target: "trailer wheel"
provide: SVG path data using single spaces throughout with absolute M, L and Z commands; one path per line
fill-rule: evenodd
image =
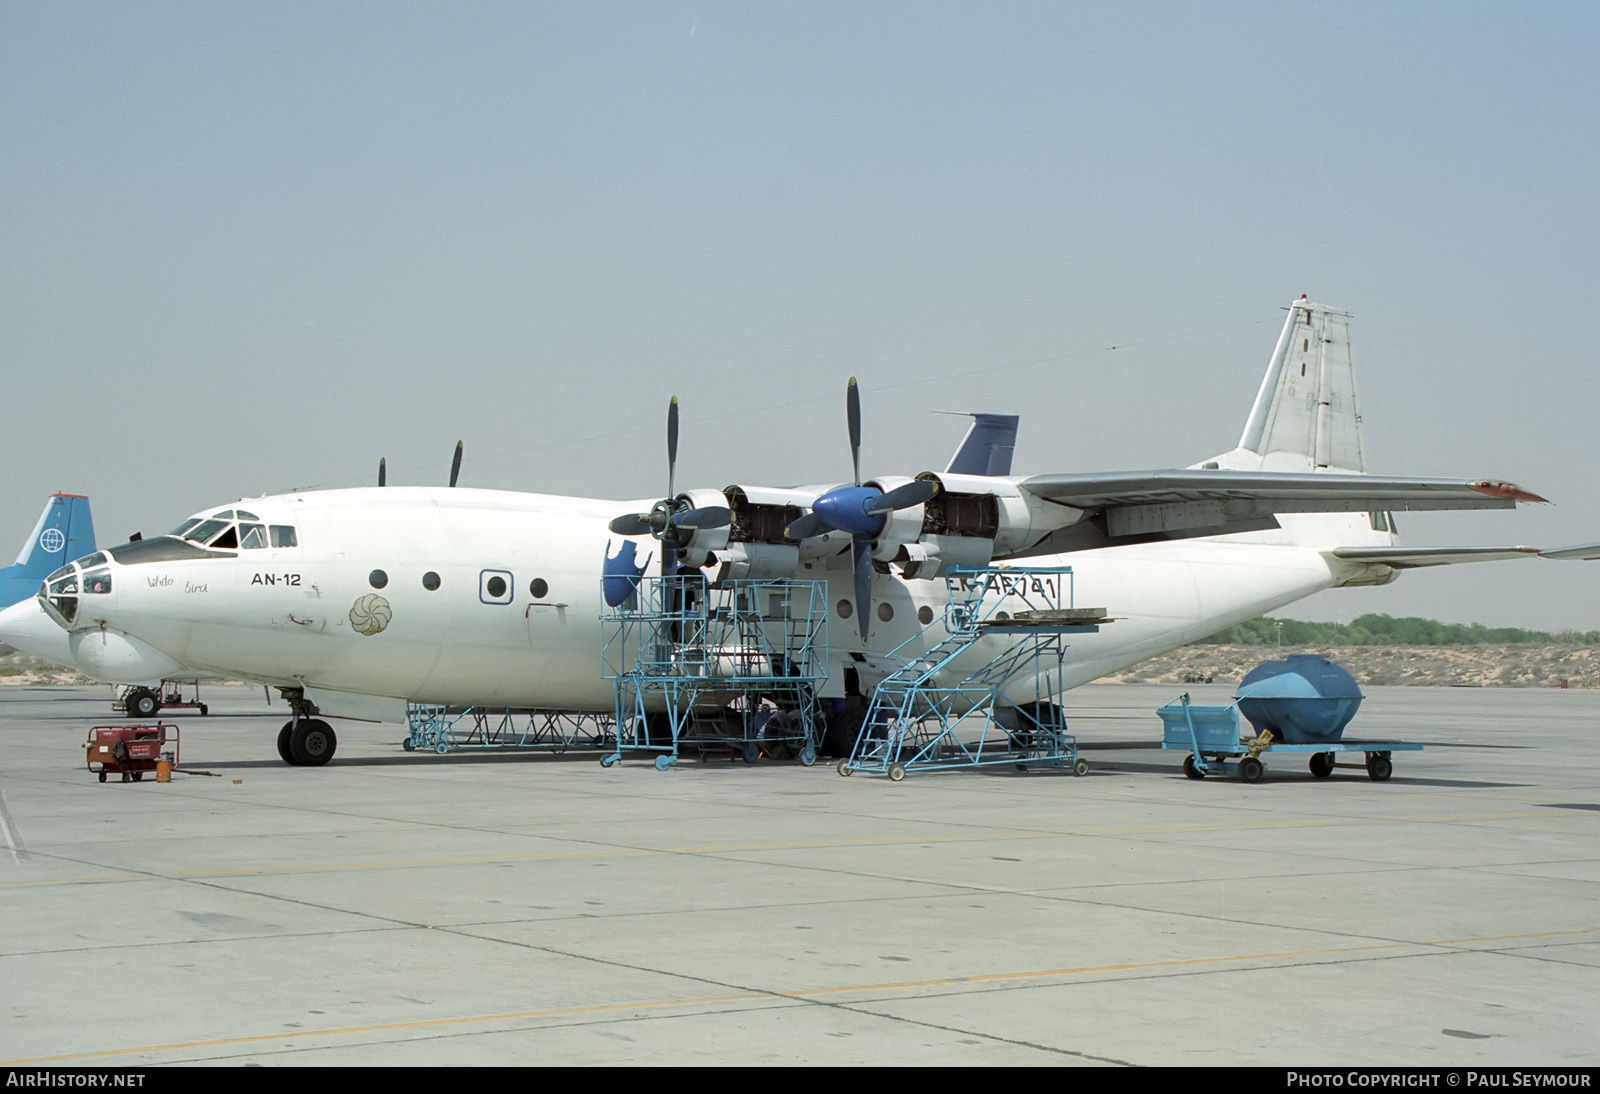
M 1197 766 L 1194 754 L 1189 754 L 1184 758 L 1183 765 L 1184 774 L 1189 778 L 1198 780 L 1206 778 L 1206 773 Z
M 1335 754 L 1331 752 L 1313 753 L 1309 761 L 1309 769 L 1312 775 L 1318 778 L 1326 778 L 1332 775 L 1335 764 Z
M 1262 776 L 1265 769 L 1260 760 L 1254 757 L 1247 757 L 1239 763 L 1239 775 L 1246 782 L 1257 782 Z
M 1392 774 L 1392 762 L 1388 753 L 1369 753 L 1366 764 L 1369 777 L 1376 781 L 1383 781 L 1389 779 Z
M 107 776 L 105 771 L 101 771 L 98 775 L 98 781 L 103 783 L 107 781 Z
M 888 777 L 893 781 L 897 782 L 903 780 L 906 775 L 906 770 L 903 764 L 896 762 L 890 764 L 887 770 Z

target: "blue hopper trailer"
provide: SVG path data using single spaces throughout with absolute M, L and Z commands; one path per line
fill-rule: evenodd
M 1164 723 L 1163 749 L 1187 751 L 1183 766 L 1186 776 L 1196 779 L 1235 772 L 1248 783 L 1259 780 L 1267 768 L 1260 757 L 1269 753 L 1294 753 L 1308 755 L 1310 773 L 1317 778 L 1328 778 L 1336 767 L 1364 767 L 1371 779 L 1381 781 L 1392 776 L 1392 752 L 1422 750 L 1421 744 L 1392 741 L 1364 741 L 1322 740 L 1299 742 L 1281 740 L 1268 728 L 1252 739 L 1241 739 L 1237 703 L 1223 706 L 1191 704 L 1187 693 L 1157 710 Z M 1340 757 L 1361 753 L 1363 764 L 1339 763 Z

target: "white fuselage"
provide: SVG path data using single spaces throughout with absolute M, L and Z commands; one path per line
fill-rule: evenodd
M 371 488 L 282 495 L 242 502 L 261 523 L 295 528 L 295 546 L 237 549 L 232 556 L 108 564 L 110 592 L 92 592 L 87 581 L 71 623 L 73 656 L 85 670 L 105 679 L 148 679 L 174 666 L 243 677 L 285 687 L 442 704 L 599 711 L 613 709 L 613 685 L 602 676 L 601 560 L 621 543 L 606 524 L 639 503 L 465 489 Z M 1074 687 L 1340 583 L 1361 571 L 1324 553 L 1336 546 L 1392 541 L 1358 514 L 1289 518 L 1276 531 L 1118 547 L 1017 560 L 1017 566 L 1071 566 L 1076 604 L 1103 607 L 1116 621 L 1074 639 L 1057 690 Z M 882 656 L 922 630 L 917 610 L 926 604 L 939 617 L 948 599 L 945 581 L 876 577 L 873 603 L 893 610 L 889 622 L 873 612 L 873 628 L 863 644 L 855 620 L 837 615 L 839 602 L 853 597 L 848 549 L 842 557 L 805 564 L 796 578 L 828 582 L 830 677 L 823 694 L 843 694 L 843 667 L 851 664 L 869 685 L 895 667 Z M 1005 638 L 984 638 L 953 671 L 986 662 Z M 659 545 L 641 537 L 639 559 L 655 558 Z

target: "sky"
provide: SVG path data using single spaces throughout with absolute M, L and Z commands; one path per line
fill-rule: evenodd
M 1592 428 L 1600 382 L 1588 336 L 1600 317 L 1598 5 L 1433 3 L 614 3 L 13 2 L 0 5 L 0 375 L 5 385 L 0 550 L 22 542 L 51 491 L 90 494 L 102 542 L 167 530 L 192 512 L 268 491 L 371 483 L 384 456 L 392 484 L 443 484 L 455 441 L 466 441 L 463 485 L 602 497 L 658 497 L 666 484 L 664 418 L 672 395 L 683 406 L 677 487 L 840 482 L 851 474 L 842 403 L 849 376 L 862 385 L 865 474 L 911 474 L 944 466 L 965 425 L 936 411 L 1020 413 L 1019 474 L 1181 467 L 1234 447 L 1290 301 L 1301 295 L 1348 310 L 1369 466 L 1379 474 L 1506 478 L 1553 500 L 1512 512 L 1401 516 L 1406 543 L 1565 545 L 1600 540 Z M 1600 629 L 1600 564 L 1536 561 L 1413 572 L 1387 588 L 1329 591 L 1279 614 L 1344 621 L 1368 611 L 1550 629 Z

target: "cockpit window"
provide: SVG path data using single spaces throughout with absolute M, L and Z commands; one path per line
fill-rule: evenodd
M 216 550 L 255 549 L 294 547 L 298 545 L 296 528 L 289 525 L 264 525 L 255 514 L 242 510 L 225 510 L 217 513 L 209 518 L 190 518 L 170 535 Z
M 202 544 L 206 543 L 230 525 L 224 520 L 214 518 L 199 523 L 182 537 L 187 540 Z
M 102 552 L 96 552 L 75 560 L 75 564 L 84 569 L 89 569 L 95 566 L 101 565 L 106 562 L 106 555 Z
M 78 593 L 78 581 L 76 572 L 67 576 L 49 583 L 49 592 L 51 596 L 69 595 Z
M 53 582 L 74 572 L 74 568 L 71 564 L 59 568 L 48 575 L 45 580 L 47 583 Z
M 84 575 L 84 592 L 90 594 L 105 594 L 111 592 L 111 575 L 109 570 L 97 570 Z

